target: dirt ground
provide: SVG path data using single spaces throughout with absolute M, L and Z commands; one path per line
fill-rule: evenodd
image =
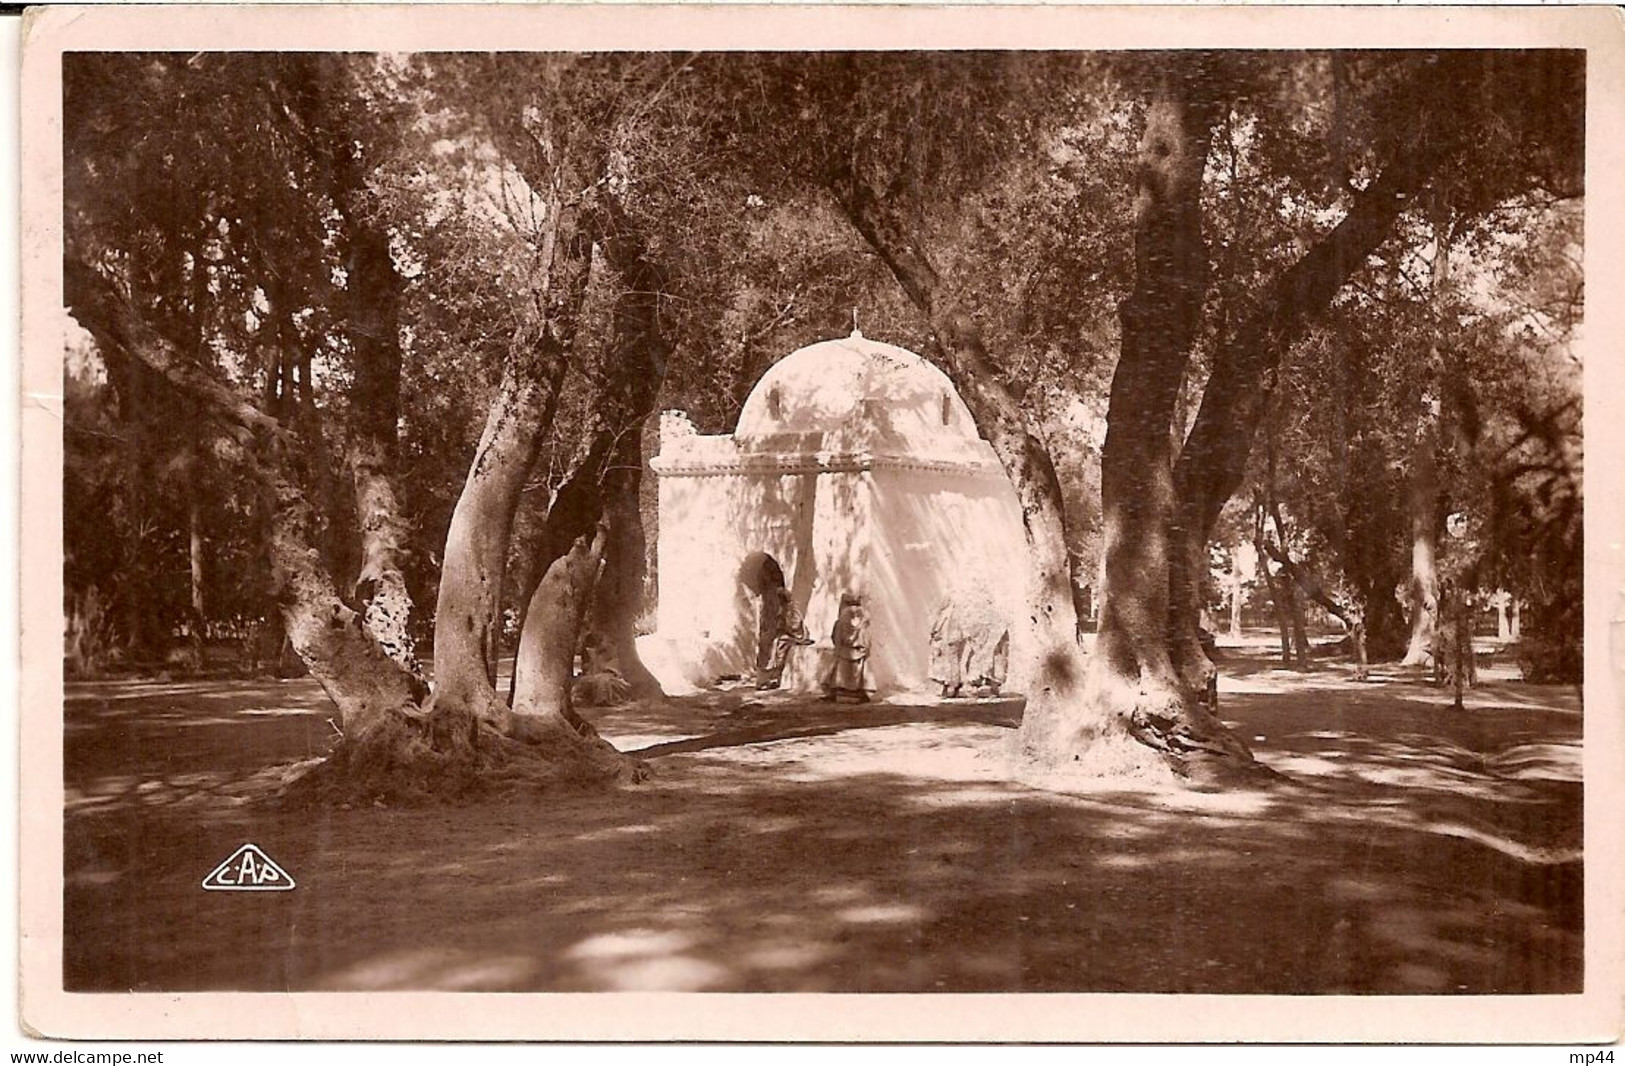
M 1054 794 L 1010 782 L 1003 756 L 1021 709 L 1018 701 L 834 706 L 739 690 L 595 713 L 602 734 L 649 761 L 652 779 L 629 789 L 416 810 L 370 807 L 293 815 L 242 804 L 234 793 L 248 774 L 325 751 L 335 731 L 314 682 L 108 682 L 71 685 L 66 710 L 65 986 L 73 990 L 311 989 L 865 991 L 1096 991 L 1306 993 L 1521 993 L 1579 991 L 1582 982 L 1581 715 L 1576 690 L 1523 684 L 1496 668 L 1459 713 L 1416 672 L 1393 669 L 1358 684 L 1336 663 L 1302 674 L 1271 667 L 1258 643 L 1225 652 L 1222 712 L 1286 783 L 1266 791 Z M 203 892 L 201 878 L 246 841 L 259 845 L 298 881 L 289 893 Z

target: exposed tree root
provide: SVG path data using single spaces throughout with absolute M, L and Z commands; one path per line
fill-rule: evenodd
M 1177 751 L 1154 747 L 1124 731 L 1098 735 L 1080 749 L 1064 757 L 1027 750 L 1018 743 L 1012 744 L 1012 777 L 1031 787 L 1060 792 L 1092 792 L 1117 788 L 1150 789 L 1177 788 L 1205 791 L 1247 787 L 1269 787 L 1289 780 L 1256 760 L 1241 761 L 1202 749 Z
M 1023 784 L 1054 791 L 1091 791 L 1116 785 L 1143 788 L 1175 787 L 1183 781 L 1171 759 L 1141 744 L 1120 730 L 1094 734 L 1072 751 L 1058 751 L 1049 748 L 1038 750 L 1028 747 L 1017 738 L 1012 750 L 1012 776 Z
M 400 806 L 466 802 L 490 796 L 526 792 L 603 788 L 635 783 L 648 777 L 648 765 L 615 749 L 582 719 L 578 725 L 512 715 L 497 723 L 463 711 L 432 707 L 383 716 L 364 734 L 345 736 L 327 757 L 294 766 L 278 796 L 280 802 L 294 807 L 381 803 Z
M 1073 696 L 1065 707 L 1028 708 L 1013 751 L 1014 776 L 1025 784 L 1058 791 L 1095 790 L 1109 786 L 1216 788 L 1267 784 L 1281 776 L 1257 761 L 1244 742 L 1222 724 L 1205 702 L 1162 689 L 1147 691 L 1116 678 L 1096 676 L 1083 693 Z

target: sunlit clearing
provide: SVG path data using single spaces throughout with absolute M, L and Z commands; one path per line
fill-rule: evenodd
M 536 960 L 525 956 L 490 956 L 450 949 L 419 949 L 391 953 L 358 963 L 319 980 L 318 987 L 337 990 L 358 989 L 380 990 L 429 989 L 456 991 L 493 990 L 511 988 L 537 973 Z
M 925 918 L 925 913 L 920 907 L 904 904 L 871 904 L 848 908 L 839 912 L 837 917 L 842 921 L 858 924 L 885 924 L 917 921 Z
M 579 842 L 589 842 L 607 840 L 632 835 L 648 834 L 656 831 L 656 826 L 644 823 L 614 826 L 578 835 L 574 838 Z
M 1290 776 L 1318 776 L 1338 773 L 1340 768 L 1336 763 L 1325 757 L 1305 755 L 1280 757 L 1272 760 L 1272 767 L 1277 770 Z
M 1155 794 L 1150 800 L 1156 806 L 1169 809 L 1249 816 L 1260 814 L 1269 809 L 1274 800 L 1265 793 L 1240 791 L 1216 793 L 1193 792 L 1181 790 Z
M 580 959 L 613 959 L 637 957 L 679 951 L 689 946 L 694 938 L 674 931 L 658 931 L 646 929 L 636 929 L 618 933 L 602 934 L 590 937 L 576 945 L 567 952 L 568 957 Z
M 681 954 L 695 944 L 693 937 L 676 932 L 640 929 L 589 937 L 566 952 L 566 957 L 581 962 L 595 985 L 617 990 L 649 990 L 694 991 L 717 983 L 727 976 L 727 971 L 719 965 Z

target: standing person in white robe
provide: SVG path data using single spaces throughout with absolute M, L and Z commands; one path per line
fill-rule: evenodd
M 997 697 L 1006 679 L 1008 671 L 1009 636 L 1002 620 L 994 620 L 967 632 L 963 673 L 967 684 L 982 691 L 977 694 Z
M 934 621 L 930 637 L 930 656 L 929 677 L 940 685 L 942 698 L 956 698 L 960 696 L 964 678 L 965 638 L 957 616 L 955 598 L 951 595 L 942 602 Z
M 979 695 L 998 696 L 1008 674 L 1009 640 L 1007 619 L 986 578 L 972 574 L 961 581 L 940 609 L 933 627 L 931 646 L 931 678 L 942 686 L 942 697 L 957 698 L 963 689 L 980 690 Z

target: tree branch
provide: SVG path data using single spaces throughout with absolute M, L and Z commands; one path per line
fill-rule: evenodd
M 281 424 L 234 390 L 182 355 L 178 347 L 151 327 L 127 298 L 101 273 L 72 254 L 64 262 L 65 302 L 71 314 L 96 341 L 99 348 L 110 358 L 126 357 L 146 366 L 178 391 L 194 399 L 242 443 L 262 432 L 280 440 L 286 433 Z

